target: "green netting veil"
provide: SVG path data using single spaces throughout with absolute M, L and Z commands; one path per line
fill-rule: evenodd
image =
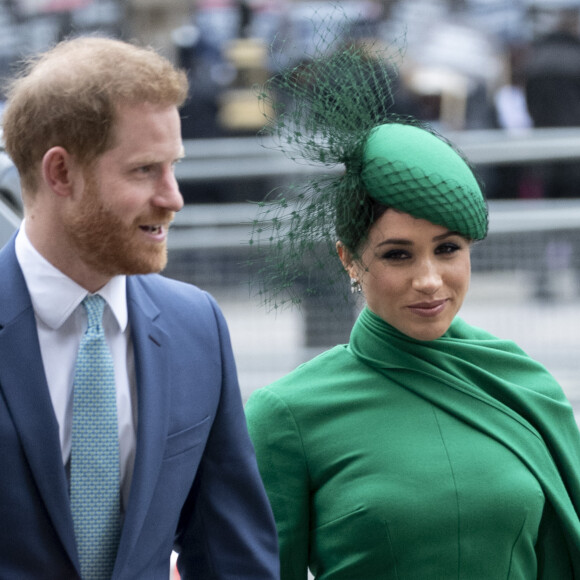
M 305 297 L 321 295 L 341 309 L 341 299 L 348 299 L 348 279 L 336 253 L 336 243 L 339 238 L 356 257 L 368 233 L 377 202 L 446 227 L 473 239 L 482 239 L 487 233 L 487 207 L 477 180 L 468 163 L 454 147 L 428 126 L 413 118 L 397 114 L 397 63 L 401 52 L 375 41 L 356 39 L 347 42 L 349 21 L 345 18 L 339 31 L 334 20 L 321 22 L 317 30 L 318 45 L 300 64 L 285 67 L 268 81 L 259 95 L 267 121 L 263 134 L 269 145 L 279 149 L 303 168 L 302 175 L 272 192 L 259 206 L 251 236 L 253 284 L 264 303 L 274 308 L 301 303 Z

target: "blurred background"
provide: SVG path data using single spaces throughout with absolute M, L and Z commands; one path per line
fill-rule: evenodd
M 256 89 L 283 64 L 300 64 L 316 41 L 317 21 L 332 25 L 334 3 L 353 21 L 349 37 L 403 47 L 396 84 L 395 110 L 429 121 L 458 145 L 469 158 L 484 182 L 490 205 L 490 236 L 474 247 L 472 289 L 461 315 L 470 322 L 516 342 L 556 374 L 580 416 L 580 33 L 579 26 L 580 2 L 517 0 L 365 0 L 329 3 L 298 0 L 6 0 L 0 1 L 0 79 L 15 72 L 20 59 L 70 35 L 99 33 L 152 45 L 185 70 L 191 79 L 191 95 L 182 112 L 186 157 L 175 169 L 187 206 L 178 215 L 170 239 L 170 260 L 166 275 L 193 282 L 216 296 L 229 322 L 244 397 L 328 347 L 348 340 L 350 327 L 361 305 L 353 301 L 338 312 L 327 307 L 333 298 L 325 295 L 305 301 L 301 310 L 268 312 L 251 293 L 247 261 L 250 226 L 258 202 L 272 189 L 313 169 L 291 163 L 256 135 L 263 123 Z M 5 241 L 21 219 L 18 178 L 9 160 L 0 156 L 0 242 Z M 270 57 L 273 46 L 279 57 Z

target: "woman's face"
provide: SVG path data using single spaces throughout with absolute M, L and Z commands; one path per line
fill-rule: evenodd
M 389 208 L 373 225 L 359 260 L 353 261 L 344 247 L 338 244 L 339 255 L 351 277 L 359 280 L 369 308 L 388 323 L 410 337 L 420 340 L 434 340 L 445 333 L 463 303 L 470 281 L 470 242 L 461 235 L 446 228 Z

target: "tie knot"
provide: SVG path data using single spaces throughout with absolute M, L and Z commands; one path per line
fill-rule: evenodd
M 101 325 L 102 318 L 105 304 L 105 300 L 99 295 L 92 295 L 85 298 L 82 303 L 87 313 L 88 319 L 88 329 L 98 329 Z

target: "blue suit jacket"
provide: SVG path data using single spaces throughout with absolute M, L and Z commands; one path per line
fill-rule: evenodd
M 135 354 L 138 395 L 138 424 L 136 457 L 131 489 L 113 579 L 168 580 L 171 549 L 181 552 L 178 564 L 182 578 L 273 579 L 278 577 L 276 532 L 246 428 L 228 332 L 222 315 L 211 296 L 195 287 L 156 275 L 128 277 L 127 284 L 128 309 Z M 0 579 L 5 580 L 78 579 L 79 569 L 65 471 L 63 467 L 57 425 L 45 377 L 32 305 L 15 253 L 13 238 L 0 252 Z

